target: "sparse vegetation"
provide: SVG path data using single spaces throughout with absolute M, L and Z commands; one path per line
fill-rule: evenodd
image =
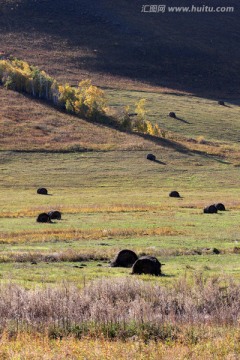
M 122 128 L 128 131 L 133 131 L 154 136 L 161 137 L 166 137 L 166 132 L 163 130 L 159 128 L 158 124 L 152 124 L 147 118 L 145 105 L 146 103 L 146 99 L 141 99 L 134 105 L 136 106 L 134 114 L 137 114 L 133 117 L 131 117 L 131 113 L 129 113 L 130 109 L 130 106 L 126 106 L 123 113 L 123 117 L 121 121 L 121 128 Z
M 240 314 L 239 301 L 240 287 L 235 283 L 226 279 L 205 279 L 200 275 L 189 283 L 186 279 L 180 279 L 170 290 L 161 286 L 145 283 L 136 279 L 120 279 L 114 283 L 110 280 L 102 279 L 89 284 L 80 290 L 66 283 L 58 287 L 37 288 L 30 290 L 26 290 L 15 284 L 1 285 L 0 290 L 0 321 L 1 331 L 11 331 L 16 334 L 20 331 L 29 331 L 48 332 L 50 337 L 56 338 L 71 335 L 80 338 L 87 335 L 99 336 L 101 335 L 107 338 L 124 340 L 136 336 L 140 339 L 147 342 L 151 340 L 174 341 L 178 340 L 182 337 L 181 328 L 209 325 L 218 326 L 235 326 L 239 324 Z

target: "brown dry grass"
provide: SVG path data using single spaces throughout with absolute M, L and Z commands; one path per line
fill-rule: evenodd
M 175 141 L 180 144 L 184 147 L 190 152 L 198 154 L 202 154 L 204 156 L 210 156 L 222 159 L 222 161 L 230 161 L 234 163 L 232 164 L 238 165 L 240 160 L 240 147 L 236 144 L 230 144 L 218 141 L 211 141 L 203 140 L 199 141 L 199 139 L 189 138 L 185 136 L 181 136 L 174 133 L 168 133 L 168 139 Z
M 130 134 L 105 126 L 88 122 L 70 115 L 60 112 L 47 104 L 6 89 L 0 87 L 0 150 L 55 151 L 73 151 L 96 150 L 106 151 L 111 150 L 152 150 L 165 147 L 164 151 L 171 151 L 168 147 L 182 148 L 185 152 L 190 152 L 207 156 L 217 157 L 231 161 L 237 166 L 240 161 L 240 154 L 239 147 L 223 143 L 206 141 L 202 142 L 172 133 L 167 133 L 167 141 L 148 136 L 143 136 L 136 134 Z
M 58 205 L 58 209 L 65 214 L 92 213 L 122 213 L 126 212 L 129 213 L 155 211 L 166 209 L 169 206 L 165 205 L 152 206 L 154 205 L 126 204 L 114 204 L 110 206 L 103 205 L 87 206 L 71 206 L 73 207 Z M 36 217 L 39 212 L 50 211 L 52 207 L 46 206 L 41 206 L 36 207 L 24 210 L 12 212 L 0 212 L 0 218 L 9 218 L 26 217 L 24 216 L 32 217 Z
M 87 240 L 85 239 L 93 240 L 91 239 L 100 240 L 109 237 L 130 237 L 128 236 L 140 237 L 145 235 L 148 236 L 170 236 L 179 235 L 183 234 L 183 231 L 178 231 L 170 227 L 159 227 L 152 229 L 136 229 L 132 228 L 114 229 L 87 229 L 83 230 L 79 229 L 57 230 L 51 229 L 45 230 L 29 231 L 1 233 L 0 236 L 0 243 L 4 244 L 17 243 L 26 243 L 47 242 L 51 240 L 58 241 L 65 241 L 69 240 L 72 241 Z
M 67 359 L 76 360 L 94 360 L 98 359 L 107 360 L 174 360 L 200 360 L 204 359 L 213 360 L 233 360 L 238 359 L 239 353 L 239 331 L 235 331 L 231 329 L 214 330 L 207 328 L 205 331 L 206 338 L 194 345 L 190 341 L 166 343 L 151 341 L 147 343 L 141 340 L 119 341 L 111 341 L 103 338 L 93 339 L 87 337 L 80 340 L 70 337 L 59 340 L 51 340 L 45 335 L 39 334 L 31 335 L 27 333 L 21 333 L 16 338 L 12 338 L 10 334 L 6 333 L 2 336 L 0 343 L 0 356 L 3 360 L 7 359 L 16 360 L 20 359 L 29 360 L 63 360 Z M 184 329 L 183 338 L 186 333 L 186 340 L 188 337 L 187 332 L 192 330 Z
M 152 145 L 150 141 L 144 140 L 137 136 L 124 133 L 118 131 L 107 127 L 91 123 L 61 112 L 36 100 L 33 100 L 20 94 L 0 88 L 0 149 L 11 150 L 45 150 L 77 151 L 86 149 L 91 150 L 104 150 L 119 149 L 123 150 L 148 148 Z

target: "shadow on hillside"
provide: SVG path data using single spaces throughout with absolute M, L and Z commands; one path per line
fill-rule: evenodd
M 191 150 L 182 144 L 176 141 L 152 135 L 131 131 L 127 131 L 122 129 L 118 121 L 112 117 L 103 114 L 99 120 L 91 120 L 82 118 L 82 120 L 101 126 L 113 129 L 126 134 L 131 134 L 131 135 L 140 137 L 153 143 L 160 146 L 171 149 L 175 151 L 189 156 L 198 155 L 220 163 L 227 164 L 231 164 L 231 163 L 216 156 L 210 154 L 206 152 L 198 150 Z M 8 150 L 14 153 L 67 153 L 86 152 L 95 151 L 92 149 L 90 149 L 79 146 L 67 149 L 55 150 L 42 149 L 24 150 Z M 69 114 L 64 110 L 57 107 L 45 100 L 34 98 L 27 94 L 23 93 L 22 95 L 34 101 L 38 102 L 43 103 L 49 108 L 53 108 L 57 111 L 76 118 L 79 119 L 79 117 L 75 114 Z M 157 160 L 152 161 L 161 165 L 167 165 L 166 163 L 156 159 Z
M 141 81 L 154 86 L 160 86 L 193 93 L 200 96 L 216 98 L 222 93 L 226 97 L 232 97 L 239 89 L 240 48 L 239 44 L 240 24 L 237 11 L 226 14 L 197 13 L 185 14 L 175 13 L 153 14 L 141 12 L 142 4 L 139 0 L 125 1 L 94 0 L 90 1 L 84 0 L 59 0 L 57 6 L 53 0 L 37 1 L 22 0 L 16 8 L 11 1 L 4 9 L 0 27 L 2 34 L 13 34 L 19 39 L 24 38 L 24 47 L 28 43 L 33 52 L 44 53 L 48 60 L 49 65 L 56 60 L 50 54 L 56 51 L 55 40 L 63 44 L 59 52 L 62 57 L 62 71 L 66 63 L 74 68 L 102 74 L 107 74 Z M 94 56 L 84 56 L 85 49 L 90 50 Z M 219 0 L 218 5 L 226 6 L 225 0 Z M 175 0 L 171 0 L 168 5 L 178 5 Z M 189 5 L 188 0 L 182 0 L 181 5 Z M 230 2 L 237 8 L 238 4 L 236 0 Z
M 149 141 L 151 141 L 157 145 L 165 147 L 176 151 L 177 152 L 190 156 L 197 155 L 208 159 L 214 161 L 218 162 L 223 164 L 230 165 L 231 163 L 214 155 L 208 153 L 204 151 L 196 150 L 191 150 L 189 149 L 185 146 L 175 141 L 164 138 L 161 138 L 154 136 L 146 134 L 136 133 L 135 132 L 131 134 L 141 137 Z
M 157 160 L 152 161 L 155 163 L 157 163 L 161 165 L 168 165 L 166 163 L 156 159 Z
M 186 154 L 191 156 L 192 154 L 189 150 L 188 148 L 181 144 L 172 140 L 155 136 L 152 135 L 139 133 L 135 132 L 131 132 L 133 135 L 141 137 L 156 144 L 157 145 L 171 149 L 172 149 L 180 153 Z
M 176 116 L 175 119 L 182 122 L 187 124 L 191 124 L 192 123 L 188 121 L 183 119 Z

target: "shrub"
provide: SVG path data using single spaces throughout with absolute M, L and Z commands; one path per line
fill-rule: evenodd
M 227 281 L 223 279 L 205 279 L 201 276 L 195 276 L 194 283 L 189 282 L 184 278 L 179 280 L 172 288 L 147 283 L 143 281 L 129 278 L 112 281 L 112 279 L 102 279 L 90 283 L 81 290 L 72 285 L 64 283 L 60 286 L 31 289 L 27 290 L 15 284 L 0 284 L 0 331 L 11 329 L 16 332 L 20 329 L 45 331 L 49 328 L 49 337 L 58 338 L 70 334 L 80 337 L 89 333 L 102 334 L 107 337 L 114 338 L 124 338 L 130 336 L 137 335 L 145 341 L 151 339 L 174 340 L 178 334 L 177 328 L 181 326 L 199 326 L 207 324 L 227 326 L 233 325 L 237 326 L 240 319 L 240 309 L 239 304 L 240 286 L 231 280 Z

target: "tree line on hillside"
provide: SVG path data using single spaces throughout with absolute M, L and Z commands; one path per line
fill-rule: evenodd
M 80 82 L 76 88 L 67 84 L 59 84 L 54 78 L 50 76 L 44 71 L 35 66 L 29 64 L 25 61 L 12 57 L 5 59 L 0 59 L 0 82 L 8 89 L 28 94 L 34 97 L 49 101 L 59 108 L 67 112 L 89 120 L 100 121 L 106 115 L 107 105 L 104 91 L 96 86 L 92 85 L 91 80 L 84 80 Z M 118 125 L 124 130 L 131 131 L 135 131 L 156 136 L 164 136 L 163 131 L 159 129 L 158 124 L 154 125 L 149 121 L 145 119 L 146 114 L 145 105 L 145 99 L 141 99 L 136 105 L 135 112 L 137 113 L 132 118 L 129 113 L 129 107 L 125 107 L 123 117 L 118 121 Z

